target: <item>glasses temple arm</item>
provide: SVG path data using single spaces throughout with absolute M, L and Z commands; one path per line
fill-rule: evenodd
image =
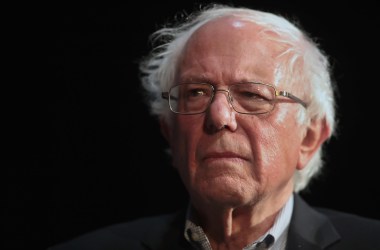
M 168 100 L 169 100 L 169 92 L 162 92 L 161 95 L 162 98 Z M 179 99 L 173 96 L 170 96 L 170 99 L 173 100 L 177 100 Z
M 308 107 L 308 104 L 299 98 L 292 94 L 288 92 L 284 91 L 276 91 L 276 96 L 281 96 L 289 98 L 299 103 L 306 108 Z

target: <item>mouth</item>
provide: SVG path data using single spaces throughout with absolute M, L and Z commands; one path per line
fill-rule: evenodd
M 226 161 L 247 161 L 249 160 L 245 157 L 241 155 L 231 152 L 213 152 L 206 154 L 203 158 L 203 160 L 208 162 L 213 161 L 217 161 L 221 160 Z

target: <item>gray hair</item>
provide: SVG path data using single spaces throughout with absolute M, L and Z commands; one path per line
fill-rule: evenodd
M 325 119 L 330 129 L 329 137 L 333 136 L 335 129 L 335 110 L 334 87 L 330 74 L 330 65 L 327 57 L 310 37 L 294 24 L 279 15 L 242 7 L 233 7 L 225 5 L 210 5 L 189 16 L 181 23 L 162 28 L 153 33 L 150 38 L 153 43 L 153 49 L 149 55 L 141 60 L 140 67 L 141 74 L 140 78 L 147 95 L 147 101 L 153 115 L 167 119 L 170 113 L 167 102 L 161 98 L 161 92 L 170 88 L 174 83 L 177 61 L 187 41 L 197 29 L 209 21 L 226 16 L 235 16 L 262 26 L 268 39 L 285 45 L 288 49 L 280 55 L 278 59 L 280 64 L 276 73 L 276 78 L 293 83 L 303 84 L 303 97 L 309 104 L 306 112 L 301 109 L 298 113 L 299 122 L 307 123 L 314 119 Z M 304 189 L 313 177 L 317 176 L 323 164 L 322 150 L 321 146 L 304 169 L 295 173 L 294 178 L 294 191 L 298 192 Z

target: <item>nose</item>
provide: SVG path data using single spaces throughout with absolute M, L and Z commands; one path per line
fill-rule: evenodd
M 216 90 L 212 101 L 206 113 L 206 129 L 210 132 L 215 132 L 220 130 L 224 128 L 228 129 L 231 131 L 235 131 L 237 127 L 236 117 L 236 113 L 233 109 L 229 99 L 230 97 L 228 90 L 220 89 Z

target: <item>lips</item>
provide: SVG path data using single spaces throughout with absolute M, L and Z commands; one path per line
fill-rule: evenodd
M 203 158 L 203 160 L 211 160 L 215 159 L 216 160 L 220 159 L 224 159 L 228 160 L 229 159 L 233 160 L 234 159 L 247 161 L 249 159 L 239 154 L 237 154 L 233 152 L 209 152 L 211 153 L 207 153 Z

